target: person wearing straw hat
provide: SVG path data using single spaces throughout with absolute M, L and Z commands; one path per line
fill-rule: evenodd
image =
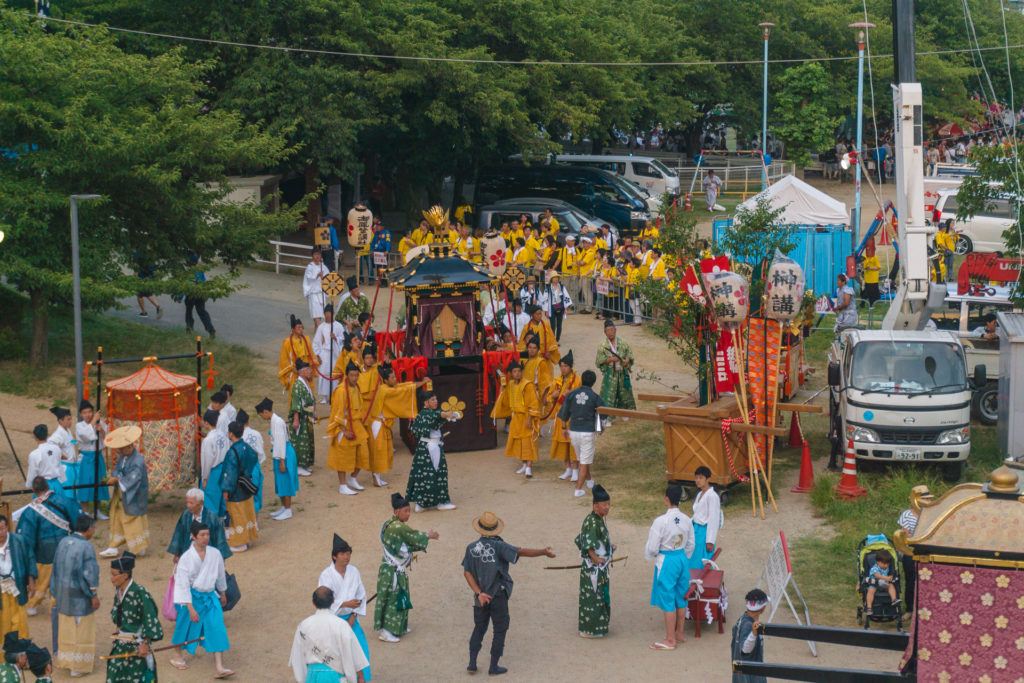
M 379 640 L 390 643 L 397 643 L 408 630 L 408 612 L 412 609 L 407 572 L 416 551 L 425 551 L 430 540 L 439 540 L 439 534 L 432 529 L 426 532 L 418 531 L 407 525 L 411 512 L 410 504 L 399 492 L 391 495 L 392 516 L 384 524 L 380 532 L 383 554 L 378 573 L 377 584 L 377 598 L 374 617 L 374 630 L 379 631 Z
M 610 495 L 599 483 L 592 489 L 592 511 L 584 520 L 580 533 L 575 539 L 575 543 L 580 552 L 582 561 L 580 567 L 578 635 L 583 638 L 601 638 L 608 634 L 611 613 L 609 572 L 615 547 L 611 542 L 605 519 L 610 510 Z
M 465 578 L 474 595 L 474 627 L 469 642 L 469 663 L 466 670 L 474 674 L 477 670 L 477 660 L 489 623 L 493 622 L 494 628 L 490 656 L 489 675 L 505 674 L 508 670 L 498 664 L 504 652 L 505 639 L 510 623 L 508 604 L 513 588 L 513 581 L 509 572 L 509 565 L 517 562 L 520 557 L 556 557 L 551 548 L 519 548 L 508 543 L 500 536 L 505 524 L 497 515 L 488 511 L 473 520 L 472 525 L 481 538 L 467 545 L 462 563 Z
M 141 427 L 130 425 L 113 430 L 106 436 L 104 443 L 117 460 L 108 483 L 114 487 L 110 507 L 110 536 L 109 547 L 100 553 L 100 557 L 115 557 L 124 544 L 136 556 L 144 556 L 149 544 L 148 503 L 148 474 L 143 456 L 137 451 L 136 444 L 142 435 Z
M 651 595 L 651 604 L 663 613 L 666 631 L 666 639 L 650 644 L 650 650 L 674 650 L 678 642 L 684 642 L 684 629 L 687 604 L 685 597 L 689 587 L 689 558 L 694 552 L 694 534 L 691 519 L 678 508 L 682 493 L 681 486 L 673 484 L 667 487 L 664 498 L 666 512 L 654 520 L 650 529 L 644 552 L 646 560 L 656 560 Z
M 732 662 L 743 661 L 763 662 L 764 650 L 761 616 L 771 601 L 763 590 L 755 588 L 747 593 L 745 597 L 745 612 L 733 627 L 731 639 Z M 732 683 L 766 683 L 767 677 L 733 673 L 732 678 Z
M 151 651 L 152 643 L 163 639 L 164 635 L 159 616 L 159 610 L 149 591 L 136 581 L 133 576 L 136 560 L 132 552 L 125 552 L 122 556 L 111 561 L 110 579 L 115 591 L 111 611 L 111 619 L 116 630 L 113 636 L 113 645 L 107 662 L 106 683 L 151 683 L 157 680 L 156 660 Z

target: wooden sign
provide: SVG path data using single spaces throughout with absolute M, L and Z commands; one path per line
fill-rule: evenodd
M 326 247 L 331 247 L 330 230 L 330 225 L 318 225 L 313 232 L 315 246 Z

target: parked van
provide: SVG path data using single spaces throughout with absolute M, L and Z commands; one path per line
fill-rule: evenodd
M 585 213 L 614 225 L 623 234 L 640 230 L 652 217 L 643 198 L 635 188 L 613 173 L 599 169 L 557 165 L 537 166 L 512 165 L 485 169 L 479 175 L 475 190 L 475 203 L 477 207 L 493 204 L 504 199 L 535 197 L 559 199 L 574 205 Z
M 1005 251 L 1006 247 L 1003 233 L 1016 222 L 1016 213 L 1013 201 L 1007 197 L 992 199 L 984 210 L 966 220 L 956 220 L 954 224 L 958 234 L 955 252 L 960 255 L 975 252 L 990 252 Z M 957 190 L 944 190 L 939 192 L 939 196 L 932 214 L 932 223 L 937 226 L 948 219 L 956 219 L 958 207 L 956 199 Z
M 596 155 L 562 154 L 555 157 L 556 163 L 591 167 L 613 172 L 644 188 L 654 197 L 659 197 L 667 192 L 672 195 L 680 195 L 680 181 L 677 173 L 656 158 L 626 155 Z

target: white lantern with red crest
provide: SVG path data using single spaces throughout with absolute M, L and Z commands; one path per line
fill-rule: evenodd
M 500 234 L 491 232 L 481 238 L 481 246 L 484 266 L 492 277 L 500 277 L 506 270 L 510 255 L 508 251 L 506 243 L 504 239 Z
M 367 246 L 372 239 L 373 229 L 372 231 L 373 219 L 372 212 L 362 204 L 358 204 L 350 210 L 347 216 L 347 234 L 349 245 L 357 249 L 361 249 Z
M 748 282 L 739 274 L 729 271 L 720 271 L 706 276 L 706 281 L 716 319 L 719 324 L 726 328 L 735 329 L 746 319 L 749 311 L 749 289 Z
M 766 281 L 764 314 L 766 318 L 783 321 L 789 321 L 796 317 L 800 312 L 805 286 L 805 275 L 800 265 L 777 250 L 768 272 Z

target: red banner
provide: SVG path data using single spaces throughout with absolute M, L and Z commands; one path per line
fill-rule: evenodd
M 483 382 L 483 392 L 482 396 L 484 405 L 490 403 L 490 386 L 493 382 L 495 394 L 499 391 L 500 383 L 498 379 L 497 372 L 500 368 L 503 372 L 511 362 L 519 360 L 521 352 L 517 351 L 500 350 L 502 351 L 485 351 L 483 354 L 483 371 L 484 375 Z
M 427 368 L 427 359 L 423 356 L 407 356 L 394 359 L 391 363 L 393 369 L 398 379 L 403 382 L 412 381 L 416 381 L 425 375 Z M 416 376 L 421 373 L 417 371 L 422 371 L 422 376 Z
M 739 378 L 733 334 L 730 330 L 722 329 L 719 335 L 714 360 L 714 374 L 716 390 L 720 394 L 734 391 Z
M 400 356 L 400 352 L 404 345 L 406 334 L 406 330 L 402 329 L 388 332 L 377 331 L 375 334 L 375 342 L 378 348 L 378 356 L 386 349 L 389 350 L 394 357 Z

